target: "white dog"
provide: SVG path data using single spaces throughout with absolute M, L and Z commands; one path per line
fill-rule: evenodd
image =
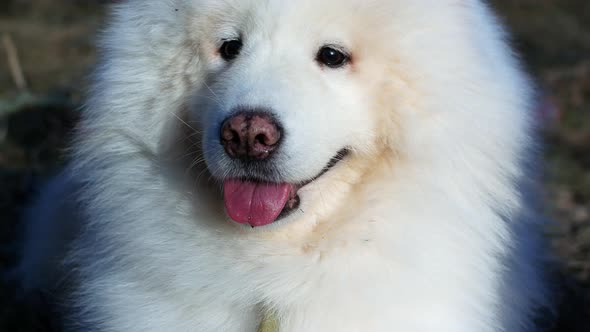
M 85 331 L 256 331 L 263 317 L 272 312 L 280 331 L 520 332 L 533 330 L 532 318 L 546 296 L 540 272 L 538 228 L 528 197 L 534 183 L 526 165 L 534 145 L 531 85 L 520 70 L 504 40 L 505 35 L 487 6 L 478 0 L 128 0 L 116 6 L 101 44 L 102 58 L 74 147 L 73 159 L 65 174 L 48 187 L 33 215 L 29 245 L 23 263 L 27 287 L 40 287 L 38 281 L 74 288 L 60 299 L 70 313 L 67 324 Z M 57 272 L 50 267 L 53 258 L 66 262 Z

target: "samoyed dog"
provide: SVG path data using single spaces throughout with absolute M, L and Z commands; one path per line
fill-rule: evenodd
M 520 332 L 533 330 L 534 315 L 544 300 L 537 218 L 530 197 L 535 188 L 530 163 L 535 145 L 532 89 L 505 41 L 505 34 L 489 8 L 480 0 L 173 0 L 159 1 L 127 0 L 115 5 L 100 44 L 101 58 L 67 170 L 46 188 L 37 207 L 31 211 L 30 237 L 22 265 L 26 287 L 50 287 L 67 314 L 69 328 L 87 331 L 254 331 L 271 316 L 278 331 Z

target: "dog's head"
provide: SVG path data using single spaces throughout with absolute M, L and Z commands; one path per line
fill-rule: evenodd
M 377 41 L 361 32 L 371 30 L 368 18 L 361 13 L 350 15 L 360 9 L 348 4 L 341 4 L 333 8 L 325 3 L 299 2 L 269 2 L 263 5 L 248 1 L 238 4 L 218 4 L 216 13 L 204 28 L 201 56 L 207 75 L 192 107 L 191 116 L 199 123 L 204 135 L 202 141 L 205 161 L 212 175 L 223 182 L 226 211 L 233 220 L 255 226 L 266 225 L 288 216 L 292 217 L 306 210 L 300 207 L 301 202 L 306 203 L 309 185 L 339 168 L 345 168 L 352 158 L 367 158 L 377 152 L 377 147 L 380 105 L 377 101 L 386 82 L 386 55 L 368 44 Z
M 253 226 L 265 226 L 280 220 L 294 221 L 306 214 L 329 215 L 336 204 L 329 203 L 350 193 L 369 171 L 385 161 L 389 164 L 402 163 L 425 171 L 432 167 L 496 172 L 498 160 L 515 161 L 522 140 L 526 139 L 526 113 L 516 114 L 526 103 L 526 84 L 515 68 L 484 6 L 478 1 L 384 0 L 366 1 L 350 0 L 338 1 L 210 0 L 188 1 L 177 0 L 156 3 L 132 2 L 121 7 L 125 14 L 115 24 L 116 39 L 107 46 L 114 60 L 103 77 L 121 77 L 126 73 L 125 80 L 110 81 L 114 85 L 141 78 L 142 82 L 128 83 L 126 89 L 136 88 L 140 95 L 154 94 L 142 104 L 159 97 L 170 102 L 151 103 L 149 112 L 135 112 L 135 125 L 140 124 L 149 135 L 158 136 L 162 116 L 187 105 L 187 121 L 198 136 L 202 152 L 195 160 L 204 160 L 210 175 L 223 184 L 226 213 L 236 222 Z

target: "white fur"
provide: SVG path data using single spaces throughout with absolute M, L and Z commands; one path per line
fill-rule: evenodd
M 101 41 L 102 59 L 80 129 L 69 176 L 76 185 L 84 223 L 67 256 L 68 266 L 75 265 L 80 287 L 75 298 L 74 323 L 102 331 L 255 331 L 264 310 L 274 311 L 280 322 L 280 331 L 520 332 L 532 330 L 531 317 L 545 296 L 537 265 L 537 227 L 527 199 L 530 177 L 525 165 L 533 145 L 530 84 L 516 66 L 500 27 L 486 6 L 477 0 L 164 0 L 160 1 L 130 0 L 116 6 L 109 26 Z M 238 106 L 264 107 L 274 111 L 288 134 L 277 160 L 283 181 L 300 182 L 317 175 L 339 148 L 350 147 L 352 154 L 320 178 L 300 190 L 301 209 L 285 219 L 256 230 L 235 225 L 225 216 L 217 182 L 228 176 L 228 160 L 217 141 L 219 122 Z M 337 44 L 353 53 L 352 65 L 339 69 L 322 68 L 313 59 L 323 44 Z M 242 36 L 245 48 L 236 60 L 228 65 L 215 53 L 222 40 Z M 201 145 L 189 157 L 184 139 L 187 132 Z M 191 172 L 181 157 L 195 161 Z

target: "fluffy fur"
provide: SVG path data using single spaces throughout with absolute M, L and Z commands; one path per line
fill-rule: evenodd
M 265 310 L 275 312 L 281 331 L 530 332 L 535 309 L 543 303 L 545 291 L 539 274 L 537 224 L 527 195 L 533 184 L 526 166 L 534 143 L 530 84 L 520 70 L 504 40 L 504 33 L 488 8 L 479 0 L 172 0 L 160 1 L 128 0 L 116 6 L 100 46 L 102 58 L 78 134 L 71 165 L 45 196 L 45 200 L 68 197 L 67 204 L 45 203 L 34 213 L 37 226 L 48 231 L 72 230 L 74 241 L 63 247 L 43 243 L 70 236 L 35 236 L 36 250 L 29 250 L 23 264 L 33 286 L 47 258 L 37 253 L 66 255 L 62 274 L 46 283 L 74 279 L 77 286 L 65 299 L 71 327 L 101 331 L 255 331 Z M 318 174 L 339 149 L 346 147 L 352 152 L 328 172 L 300 190 L 300 210 L 271 225 L 255 229 L 232 223 L 224 213 L 219 182 L 237 174 L 218 142 L 219 124 L 235 107 L 262 107 L 273 110 L 288 135 L 276 160 L 275 181 L 302 182 Z M 345 48 L 352 56 L 351 64 L 339 69 L 324 68 L 314 60 L 318 49 L 327 44 Z M 240 37 L 245 45 L 232 64 L 223 61 L 217 51 L 223 40 Z

